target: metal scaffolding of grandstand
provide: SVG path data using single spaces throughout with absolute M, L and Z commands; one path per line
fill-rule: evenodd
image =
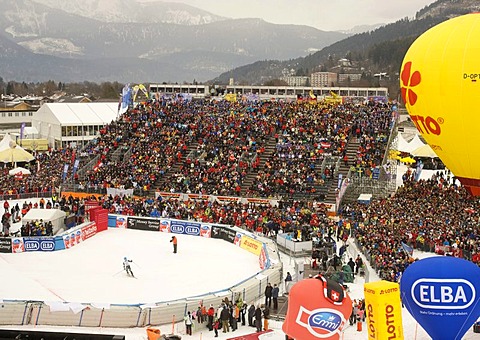
M 350 170 L 349 171 L 347 177 L 350 184 L 341 199 L 341 204 L 356 201 L 360 194 L 370 194 L 375 198 L 388 196 L 395 192 L 396 186 L 397 168 L 395 163 L 389 167 L 389 171 L 388 174 L 384 166 L 389 162 L 388 155 L 389 157 L 389 150 L 393 148 L 395 137 L 398 133 L 398 121 L 394 120 L 387 144 L 386 150 L 383 156 L 382 164 L 379 168 L 378 178 L 359 177 Z

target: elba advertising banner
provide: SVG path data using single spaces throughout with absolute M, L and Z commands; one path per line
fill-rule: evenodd
M 0 238 L 0 253 L 11 253 L 12 251 L 12 239 L 10 238 Z
M 160 229 L 160 220 L 158 219 L 145 218 L 139 217 L 135 217 L 129 216 L 127 220 L 127 228 L 129 229 L 133 229 L 151 231 L 159 231 Z
M 201 227 L 200 223 L 191 222 L 187 221 L 174 220 L 170 220 L 170 233 L 183 234 L 197 236 L 201 235 L 200 234 L 200 227 Z
M 222 239 L 233 244 L 237 233 L 236 232 L 236 231 L 231 229 L 219 226 L 213 225 L 211 231 L 211 237 L 213 238 Z
M 23 239 L 24 249 L 26 252 L 35 251 L 54 251 L 55 249 L 55 241 L 53 237 L 24 237 Z
M 472 262 L 462 259 L 449 256 L 436 256 L 416 261 L 408 266 L 402 276 L 400 287 L 402 300 L 409 312 L 433 339 L 462 339 L 464 334 L 473 326 L 480 316 L 480 268 Z
M 400 340 L 404 339 L 402 321 L 402 311 L 400 297 L 400 289 L 398 283 L 385 281 L 379 281 L 364 284 L 364 291 L 366 307 L 367 327 L 369 338 L 373 340 L 393 339 Z

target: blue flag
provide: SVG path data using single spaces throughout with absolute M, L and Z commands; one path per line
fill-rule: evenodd
M 62 175 L 62 181 L 66 181 L 64 180 L 66 179 L 69 166 L 70 165 L 66 164 L 65 163 Z
M 409 246 L 403 242 L 401 244 L 403 250 L 411 256 L 413 256 L 413 248 L 410 246 Z

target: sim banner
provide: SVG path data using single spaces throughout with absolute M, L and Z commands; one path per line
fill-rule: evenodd
M 365 283 L 364 288 L 367 324 L 369 339 L 388 340 L 403 340 L 402 315 L 402 311 L 400 297 L 400 289 L 398 283 L 383 281 Z

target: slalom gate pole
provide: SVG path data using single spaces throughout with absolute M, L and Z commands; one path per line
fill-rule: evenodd
M 35 323 L 34 327 L 36 327 L 38 324 L 38 322 L 40 314 L 42 307 L 42 305 L 40 304 L 38 309 L 38 313 L 37 314 Z
M 175 319 L 175 315 L 173 315 L 172 320 L 172 332 L 170 333 L 174 334 Z
M 98 327 L 101 327 L 102 323 L 102 321 L 104 313 L 105 308 L 102 308 L 102 309 L 101 313 Z

